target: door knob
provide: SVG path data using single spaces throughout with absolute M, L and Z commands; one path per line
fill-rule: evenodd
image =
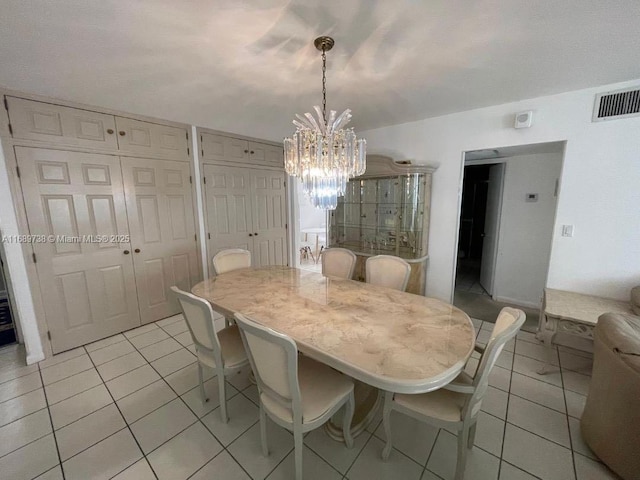
M 140 253 L 141 250 L 138 248 L 137 248 L 133 251 L 136 253 Z
M 254 235 L 250 233 L 249 232 L 249 236 L 251 237 Z
M 107 133 L 109 134 L 113 134 L 114 132 L 114 130 L 110 128 L 108 130 L 107 128 Z
M 251 149 L 250 154 L 253 154 L 256 153 L 252 150 Z
M 257 231 L 256 233 L 254 233 L 255 236 L 259 236 L 258 235 Z
M 126 134 L 126 132 L 124 131 L 119 131 L 119 135 L 121 136 L 125 136 Z
M 131 252 L 129 250 L 125 250 L 124 249 L 123 254 L 127 255 Z
M 245 148 L 244 153 L 249 153 L 249 150 L 246 150 Z

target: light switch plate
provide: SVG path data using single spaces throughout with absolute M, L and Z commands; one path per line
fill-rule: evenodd
M 562 236 L 565 237 L 573 237 L 574 231 L 574 226 L 572 225 L 563 225 L 562 228 Z

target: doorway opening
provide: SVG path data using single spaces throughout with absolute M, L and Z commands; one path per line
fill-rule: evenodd
M 458 238 L 458 261 L 455 289 L 482 295 L 490 295 L 490 289 L 486 282 L 486 273 L 482 282 L 481 268 L 486 266 L 488 262 L 482 263 L 485 232 L 485 225 L 488 203 L 489 178 L 491 171 L 503 170 L 504 163 L 483 165 L 465 165 L 464 174 L 459 234 Z M 497 186 L 495 180 L 491 182 L 492 192 L 501 193 L 502 189 L 501 181 Z M 497 211 L 489 206 L 490 217 Z
M 12 302 L 10 297 L 10 293 L 8 273 L 4 259 L 4 252 L 0 250 L 0 347 L 12 344 L 17 342 L 17 337 L 15 319 L 12 309 Z
M 297 216 L 295 223 L 297 228 L 296 230 L 294 255 L 295 259 L 295 266 L 302 269 L 318 272 L 321 272 L 321 257 L 322 253 L 327 247 L 327 211 L 315 208 L 307 197 L 302 188 L 302 183 L 297 179 L 295 179 L 296 204 L 295 209 Z
M 515 306 L 524 310 L 530 326 L 536 324 L 543 290 L 546 285 L 565 142 L 549 143 L 478 150 L 465 152 L 455 280 L 454 303 L 473 318 L 494 322 L 500 310 L 505 306 Z

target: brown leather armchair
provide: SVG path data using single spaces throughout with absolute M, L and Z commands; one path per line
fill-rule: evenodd
M 622 314 L 608 313 L 599 317 L 594 333 L 594 361 L 589 393 L 581 420 L 581 429 L 584 440 L 600 459 L 625 480 L 637 480 L 640 476 L 640 316 Z

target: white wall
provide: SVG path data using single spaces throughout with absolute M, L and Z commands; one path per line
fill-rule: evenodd
M 498 245 L 495 273 L 494 296 L 499 301 L 534 307 L 538 306 L 546 280 L 552 240 L 556 204 L 555 185 L 561 174 L 562 153 L 541 154 L 514 156 L 505 159 L 506 167 L 504 181 Z M 530 192 L 538 195 L 537 202 L 526 202 L 526 196 Z
M 591 119 L 595 93 L 640 84 L 640 80 L 583 90 L 480 109 L 398 125 L 358 133 L 367 140 L 369 153 L 389 154 L 397 160 L 410 159 L 422 164 L 439 165 L 433 177 L 432 208 L 429 243 L 429 262 L 426 294 L 449 301 L 452 297 L 460 195 L 463 151 L 567 140 L 553 239 L 547 286 L 628 300 L 630 288 L 640 282 L 640 117 L 592 123 Z M 534 110 L 534 123 L 530 129 L 513 129 L 514 113 L 527 110 Z M 575 225 L 574 238 L 560 237 L 560 227 L 563 223 Z
M 318 209 L 313 206 L 302 188 L 302 182 L 296 180 L 296 190 L 298 199 L 299 223 L 299 229 L 316 227 L 320 227 L 326 225 L 326 211 Z
M 20 323 L 20 329 L 25 343 L 27 364 L 31 364 L 45 358 L 41 341 L 39 335 L 35 312 L 25 263 L 20 244 L 13 242 L 4 242 L 6 263 L 5 268 L 11 280 L 13 298 Z M 0 233 L 4 236 L 12 237 L 24 232 L 19 232 L 17 217 L 13 205 L 6 162 L 2 148 L 0 148 Z

